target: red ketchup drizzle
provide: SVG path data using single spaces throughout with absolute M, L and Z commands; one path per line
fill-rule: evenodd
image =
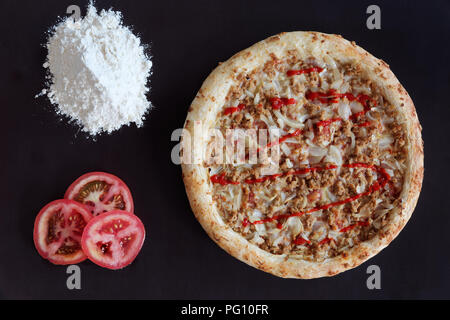
M 331 89 L 325 93 L 323 92 L 308 92 L 305 97 L 309 100 L 315 100 L 317 99 L 323 103 L 336 103 L 341 98 L 345 97 L 350 101 L 357 101 L 363 105 L 364 110 L 351 115 L 349 118 L 353 121 L 364 115 L 371 109 L 367 102 L 371 100 L 369 96 L 363 94 L 359 94 L 355 97 L 352 93 L 338 93 L 335 89 Z M 296 103 L 296 99 L 278 98 L 271 98 L 270 101 L 274 109 L 279 109 L 284 105 Z M 280 144 L 290 137 L 298 136 L 304 132 L 298 128 L 292 133 L 282 136 L 278 141 L 274 141 L 267 144 L 266 147 L 269 147 Z M 338 117 L 317 122 L 315 127 L 325 127 L 342 120 L 342 118 Z M 359 127 L 365 127 L 370 126 L 371 122 L 369 121 L 361 123 L 355 125 Z M 302 71 L 300 70 L 289 70 L 292 71 Z M 371 102 L 375 105 L 375 100 Z M 261 148 L 257 148 L 259 153 Z M 293 103 L 289 103 L 292 99 Z
M 287 71 L 287 75 L 290 76 L 298 75 L 303 74 L 315 72 L 321 73 L 324 69 L 320 67 L 309 67 L 311 68 L 307 68 L 298 70 L 291 70 Z
M 328 243 L 332 241 L 334 241 L 334 239 L 332 238 L 327 237 L 325 238 L 319 242 L 319 245 L 322 245 Z
M 297 103 L 296 99 L 290 98 L 272 98 L 269 100 L 271 104 L 273 109 L 279 109 L 283 106 Z M 315 72 L 322 72 L 324 69 L 320 67 L 309 67 L 311 68 L 307 68 L 298 70 L 291 70 L 287 71 L 287 75 L 290 76 Z M 229 115 L 241 110 L 246 107 L 244 104 L 240 104 L 236 107 L 229 107 L 224 110 L 224 115 Z
M 280 137 L 278 140 L 270 142 L 264 147 L 267 148 L 280 144 L 289 138 L 301 135 L 303 132 L 301 129 L 297 129 L 291 133 L 289 133 Z M 258 153 L 261 149 L 262 148 L 258 148 Z
M 350 225 L 339 230 L 341 232 L 345 232 L 349 231 L 353 229 L 357 226 L 368 226 L 369 224 L 369 222 L 367 221 L 360 221 L 355 223 L 354 223 Z
M 245 182 L 245 183 L 250 184 L 260 183 L 264 182 L 268 180 L 274 180 L 278 177 L 284 175 L 281 173 L 278 174 L 268 175 L 261 178 L 250 179 L 246 179 Z
M 357 101 L 362 104 L 367 109 L 367 103 L 371 98 L 367 95 L 363 94 L 359 94 L 355 97 L 352 93 L 338 93 L 338 91 L 334 89 L 331 89 L 326 92 L 312 92 L 310 91 L 306 93 L 305 97 L 309 100 L 318 100 L 323 103 L 337 103 L 341 99 L 345 97 L 350 101 Z
M 317 122 L 316 125 L 318 127 L 322 126 L 324 127 L 328 126 L 333 123 L 339 121 L 343 120 L 340 118 L 331 118 L 333 119 L 324 120 Z
M 210 177 L 211 182 L 216 183 L 218 183 L 222 185 L 228 185 L 230 184 L 237 185 L 240 183 L 236 181 L 233 181 L 225 179 L 225 172 L 220 175 L 217 175 L 217 174 Z
M 364 94 L 359 94 L 355 97 L 352 93 L 338 93 L 336 89 L 331 89 L 326 92 L 307 92 L 305 96 L 308 100 L 318 100 L 322 103 L 337 103 L 341 99 L 345 97 L 350 101 L 356 101 L 362 104 L 364 108 L 364 110 L 351 115 L 349 118 L 354 121 L 358 119 L 361 116 L 365 115 L 370 109 L 368 102 L 370 101 L 375 105 L 375 101 L 371 100 L 369 96 Z M 327 126 L 335 122 L 343 120 L 340 118 L 333 118 L 326 120 L 320 121 L 316 123 L 317 127 L 323 126 Z M 365 127 L 370 125 L 370 122 L 367 121 L 356 126 Z
M 366 127 L 371 125 L 371 122 L 369 121 L 365 121 L 367 122 L 360 123 L 355 126 L 362 127 Z
M 223 114 L 225 115 L 229 115 L 234 113 L 235 112 L 240 111 L 246 107 L 246 105 L 244 104 L 239 104 L 238 106 L 234 107 L 229 107 L 224 110 Z
M 269 100 L 273 109 L 279 109 L 284 106 L 289 105 L 291 105 L 297 103 L 296 99 L 292 98 L 284 98 L 272 97 L 274 98 L 270 98 Z
M 309 244 L 312 242 L 309 240 L 307 240 L 300 236 L 296 238 L 293 242 L 294 244 L 299 245 Z

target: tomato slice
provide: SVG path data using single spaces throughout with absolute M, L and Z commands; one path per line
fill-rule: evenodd
M 83 233 L 81 242 L 83 251 L 91 261 L 100 266 L 113 270 L 120 269 L 128 265 L 134 260 L 141 249 L 145 238 L 145 229 L 140 219 L 133 214 L 122 210 L 115 210 L 94 217 L 87 225 Z
M 92 172 L 83 175 L 73 182 L 66 191 L 64 198 L 74 200 L 85 205 L 91 213 L 95 216 L 102 213 L 117 209 L 133 212 L 134 208 L 132 196 L 130 191 L 126 184 L 119 178 L 111 174 L 103 172 Z
M 41 209 L 35 220 L 34 229 L 34 242 L 37 250 L 42 257 L 55 264 L 62 265 L 78 263 L 86 259 L 86 255 L 82 252 L 81 240 L 83 231 L 88 222 L 93 216 L 84 206 L 77 202 L 65 199 L 53 201 Z

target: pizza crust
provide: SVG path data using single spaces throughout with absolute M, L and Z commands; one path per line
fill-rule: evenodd
M 365 76 L 377 84 L 387 98 L 396 108 L 406 127 L 407 139 L 407 166 L 401 196 L 401 207 L 394 208 L 387 225 L 372 238 L 357 245 L 345 253 L 321 262 L 309 262 L 288 254 L 274 255 L 249 242 L 225 223 L 212 199 L 212 189 L 207 168 L 199 164 L 182 164 L 183 178 L 190 203 L 195 216 L 208 234 L 216 243 L 231 255 L 252 266 L 280 277 L 308 279 L 334 275 L 357 266 L 375 255 L 388 245 L 399 233 L 408 221 L 416 205 L 420 193 L 423 177 L 423 144 L 421 136 L 421 129 L 413 102 L 408 94 L 384 61 L 376 58 L 363 49 L 339 36 L 314 32 L 290 32 L 273 36 L 254 45 L 238 53 L 220 65 L 208 76 L 191 105 L 184 125 L 194 138 L 193 145 L 202 146 L 207 142 L 207 129 L 213 126 L 217 115 L 225 103 L 225 98 L 231 86 L 237 82 L 236 75 L 244 71 L 248 72 L 264 64 L 274 56 L 283 57 L 290 49 L 297 49 L 302 57 L 306 58 L 310 56 L 321 57 L 327 54 L 339 60 L 361 65 Z M 206 126 L 194 135 L 194 126 L 195 122 L 201 122 Z

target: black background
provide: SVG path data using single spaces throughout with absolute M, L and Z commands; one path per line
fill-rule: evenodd
M 113 7 L 123 13 L 125 25 L 132 25 L 144 43 L 150 44 L 154 64 L 149 97 L 155 106 L 142 128 L 126 127 L 111 135 L 101 136 L 95 142 L 57 117 L 46 98 L 33 98 L 43 87 L 46 50 L 41 46 L 45 41 L 45 31 L 57 21 L 57 16 L 64 16 L 68 5 L 79 4 L 85 14 L 85 1 L 2 1 L 0 6 L 1 114 L 0 138 L 2 147 L 0 161 L 0 298 L 107 298 L 236 299 L 449 298 L 450 220 L 447 202 L 450 198 L 448 164 L 450 159 L 449 144 L 449 35 L 450 1 L 261 1 L 96 1 L 99 8 Z M 281 279 L 249 267 L 228 255 L 210 240 L 192 214 L 185 194 L 180 167 L 171 163 L 170 152 L 175 143 L 170 141 L 172 131 L 182 126 L 189 106 L 202 82 L 217 63 L 258 41 L 276 33 L 295 30 L 310 30 L 341 34 L 387 62 L 412 97 L 422 124 L 425 144 L 425 180 L 417 208 L 406 228 L 391 245 L 362 266 L 331 278 L 312 280 Z M 49 201 L 62 197 L 67 186 L 81 174 L 94 170 L 108 171 L 121 177 L 131 188 L 135 202 L 135 212 L 143 219 L 148 235 L 141 253 L 133 264 L 121 271 L 108 271 L 88 262 L 82 262 L 82 289 L 70 291 L 66 287 L 66 268 L 52 265 L 40 257 L 35 250 L 32 238 L 33 221 L 38 211 Z M 382 30 L 366 29 L 366 7 L 376 3 L 382 8 Z M 382 290 L 368 290 L 366 268 L 372 264 L 380 265 L 382 273 Z

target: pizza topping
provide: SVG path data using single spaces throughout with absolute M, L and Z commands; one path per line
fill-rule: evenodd
M 274 216 L 268 219 L 257 220 L 250 223 L 252 224 L 259 224 L 297 216 L 301 216 L 305 214 L 321 210 L 325 210 L 330 208 L 352 202 L 364 196 L 370 195 L 370 194 L 383 188 L 389 181 L 390 177 L 384 168 L 378 168 L 374 166 L 361 163 L 353 163 L 355 164 L 343 165 L 343 167 L 350 168 L 368 168 L 376 171 L 380 173 L 379 180 L 369 187 L 366 192 L 361 192 L 351 197 L 338 201 L 316 207 L 303 212 L 298 212 Z M 324 168 L 310 168 L 287 173 L 290 174 L 302 174 L 313 171 L 319 171 L 332 169 L 336 169 L 338 166 L 329 166 Z M 258 179 L 244 181 L 247 183 L 256 183 L 263 182 L 269 179 L 275 179 L 283 174 L 274 175 L 268 176 Z M 321 197 L 321 193 L 320 190 L 315 190 L 306 197 L 309 202 L 313 202 Z M 248 220 L 242 223 L 246 226 L 249 224 Z
M 338 61 L 326 56 L 322 60 L 315 58 L 300 60 L 293 53 L 286 60 L 274 59 L 269 61 L 261 68 L 238 76 L 240 83 L 230 89 L 223 111 L 219 114 L 214 127 L 224 133 L 229 128 L 256 129 L 279 129 L 280 135 L 264 144 L 254 137 L 246 136 L 248 145 L 254 145 L 261 159 L 266 159 L 274 146 L 280 148 L 279 167 L 269 174 L 263 172 L 269 165 L 263 164 L 236 163 L 224 165 L 205 163 L 210 169 L 210 179 L 214 192 L 213 197 L 225 222 L 234 230 L 256 245 L 274 254 L 294 254 L 314 262 L 338 255 L 345 250 L 371 238 L 384 227 L 400 191 L 406 166 L 405 131 L 394 109 L 373 82 L 365 79 L 360 67 Z M 250 148 L 245 150 L 244 160 L 250 158 Z
M 216 183 L 218 183 L 222 185 L 235 184 L 239 184 L 239 182 L 232 181 L 225 178 L 225 172 L 221 173 L 223 174 L 218 174 L 211 176 L 211 182 Z
M 311 68 L 307 68 L 299 70 L 291 70 L 287 71 L 287 75 L 290 76 L 291 76 L 308 73 L 315 72 L 319 72 L 319 73 L 323 71 L 325 69 L 318 67 L 309 67 Z

